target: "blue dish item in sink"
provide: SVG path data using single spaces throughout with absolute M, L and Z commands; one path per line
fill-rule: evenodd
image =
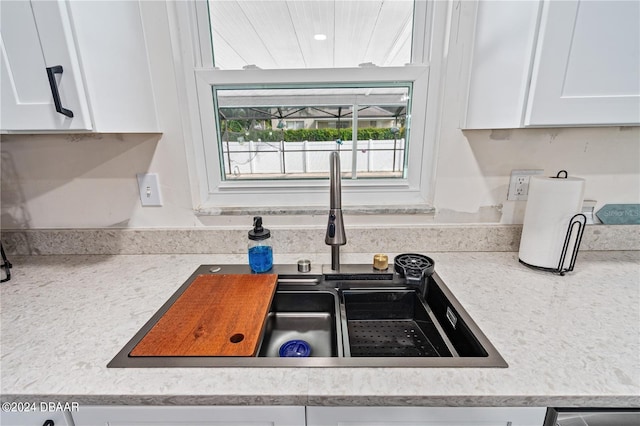
M 279 357 L 309 357 L 311 352 L 311 347 L 306 341 L 302 340 L 291 340 L 286 342 L 280 347 L 279 352 Z

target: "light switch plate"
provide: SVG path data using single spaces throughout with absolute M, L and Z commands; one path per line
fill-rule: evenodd
M 163 206 L 159 184 L 158 173 L 141 173 L 137 175 L 140 198 L 142 206 Z
M 537 169 L 528 169 L 526 170 L 512 170 L 510 180 L 507 198 L 507 200 L 514 201 L 518 201 L 527 200 L 528 198 L 529 181 L 531 176 L 536 175 L 542 175 L 544 171 Z

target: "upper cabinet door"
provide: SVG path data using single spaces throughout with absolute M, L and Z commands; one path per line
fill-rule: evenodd
M 163 2 L 97 0 L 87 1 L 71 1 L 67 0 L 73 26 L 85 84 L 95 131 L 105 133 L 158 132 L 158 126 L 152 81 L 147 36 L 151 43 L 161 44 L 160 54 L 166 54 L 162 48 L 170 50 L 170 45 L 162 45 L 162 41 L 152 39 L 166 36 L 162 32 L 158 33 L 157 26 L 162 25 L 163 16 L 152 13 L 157 9 L 163 9 L 152 4 L 158 3 L 161 7 Z M 143 6 L 151 10 L 144 21 L 142 11 Z
M 466 53 L 470 70 L 466 107 L 461 127 L 472 129 L 488 129 L 521 127 L 524 117 L 535 42 L 537 35 L 540 5 L 538 1 L 482 1 L 478 2 L 463 2 L 460 7 L 464 9 L 461 14 L 462 17 L 475 17 L 475 22 L 465 21 L 459 22 L 460 31 L 471 31 L 472 41 L 470 48 L 465 45 L 458 48 Z M 465 37 L 460 37 L 458 43 L 466 43 Z
M 0 66 L 1 70 L 0 79 L 1 100 L 0 129 L 11 131 L 33 130 L 37 131 L 84 130 L 92 130 L 92 125 L 83 85 L 66 3 L 59 1 L 3 1 L 0 4 L 1 28 L 0 32 L 1 50 Z M 60 112 L 56 111 L 54 94 L 58 95 Z
M 640 1 L 575 1 L 548 1 L 544 3 L 540 25 L 539 36 L 524 126 L 611 125 L 637 125 L 640 120 Z

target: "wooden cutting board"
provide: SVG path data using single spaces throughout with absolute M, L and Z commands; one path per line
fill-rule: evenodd
M 240 274 L 218 275 L 199 275 L 134 348 L 129 356 L 255 356 L 261 334 L 277 284 L 277 275 L 273 274 L 260 275 Z

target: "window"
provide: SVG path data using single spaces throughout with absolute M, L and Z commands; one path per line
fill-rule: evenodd
M 286 120 L 285 123 L 285 128 L 288 129 L 293 130 L 297 130 L 305 128 L 304 124 L 305 124 L 303 120 Z M 279 127 L 280 121 L 279 121 L 277 126 L 275 127 Z
M 325 206 L 329 166 L 328 153 L 335 150 L 340 152 L 343 177 L 343 205 L 429 205 L 436 126 L 427 119 L 437 104 L 437 96 L 432 96 L 432 46 L 442 46 L 447 5 L 436 2 L 400 0 L 272 1 L 211 0 L 176 3 L 179 23 L 187 27 L 192 38 L 182 39 L 182 49 L 193 53 L 193 64 L 185 64 L 185 74 L 195 76 L 189 105 L 196 108 L 200 123 L 193 122 L 195 168 L 198 173 L 200 207 Z M 432 27 L 442 30 L 437 43 L 432 38 Z
M 217 140 L 222 161 L 224 180 L 248 180 L 311 179 L 326 178 L 329 170 L 329 154 L 333 151 L 340 151 L 343 170 L 350 179 L 375 178 L 405 178 L 405 145 L 409 130 L 407 126 L 407 112 L 410 108 L 411 86 L 404 84 L 381 86 L 366 85 L 362 86 L 321 88 L 262 88 L 242 86 L 238 88 L 213 88 L 214 109 L 218 112 Z M 285 124 L 284 120 L 291 117 L 300 118 L 295 129 Z M 379 121 L 385 127 L 374 127 Z
M 414 20 L 414 2 L 410 0 L 349 0 L 327 1 L 291 0 L 287 1 L 241 0 L 208 0 L 209 18 L 215 66 L 226 70 L 254 66 L 265 69 L 358 67 L 361 63 L 370 63 L 379 66 L 402 66 L 411 62 L 412 32 Z

